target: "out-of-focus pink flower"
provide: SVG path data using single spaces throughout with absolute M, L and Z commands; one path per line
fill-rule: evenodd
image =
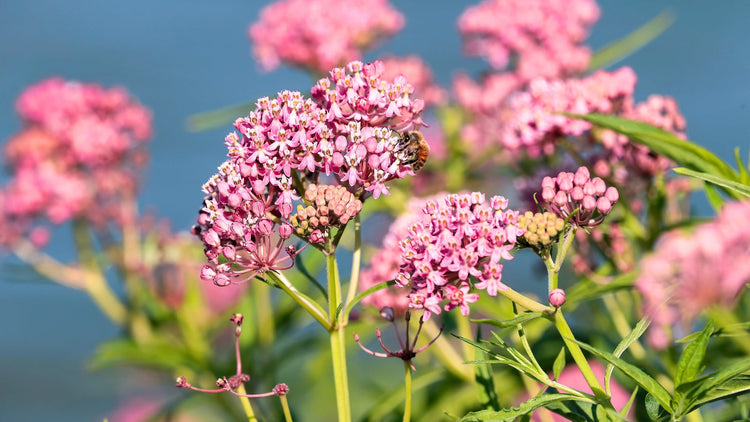
M 671 330 L 674 326 L 689 331 L 690 325 L 699 314 L 714 306 L 732 307 L 739 293 L 750 281 L 750 226 L 746 223 L 750 217 L 750 201 L 728 203 L 713 221 L 698 226 L 690 232 L 676 231 L 669 232 L 660 239 L 654 252 L 642 260 L 640 274 L 635 282 L 635 287 L 644 296 L 643 311 L 652 321 L 648 335 L 649 343 L 656 348 L 665 348 L 671 340 Z
M 414 89 L 414 93 L 424 100 L 425 106 L 438 105 L 444 103 L 447 99 L 447 92 L 441 87 L 435 83 L 431 69 L 427 65 L 418 55 L 409 55 L 404 57 L 390 56 L 385 56 L 380 59 L 383 63 L 385 68 L 383 76 L 386 80 L 393 80 L 401 74 L 407 79 Z
M 626 67 L 612 73 L 599 71 L 584 79 L 557 80 L 535 79 L 530 82 L 527 89 L 516 93 L 509 97 L 498 137 L 501 144 L 512 151 L 520 150 L 532 157 L 553 154 L 559 137 L 568 135 L 579 136 L 591 128 L 591 124 L 585 121 L 564 116 L 556 113 L 563 112 L 582 114 L 595 112 L 609 114 L 618 114 L 632 107 L 632 94 L 635 86 L 636 78 L 632 70 Z
M 121 88 L 105 89 L 98 85 L 66 81 L 60 78 L 50 78 L 28 88 L 18 98 L 16 107 L 25 127 L 9 140 L 4 149 L 4 154 L 13 176 L 3 189 L 6 200 L 0 204 L 0 213 L 6 219 L 14 221 L 14 225 L 30 228 L 36 219 L 43 218 L 57 225 L 73 218 L 83 218 L 96 225 L 122 222 L 124 218 L 122 204 L 123 200 L 134 197 L 138 185 L 137 180 L 144 162 L 142 148 L 151 135 L 151 116 L 149 111 L 134 100 Z M 14 242 L 9 236 L 4 242 Z
M 391 6 L 387 0 L 353 0 L 343 3 L 333 0 L 281 0 L 266 6 L 262 11 L 258 21 L 250 26 L 248 33 L 253 45 L 253 54 L 265 70 L 273 70 L 282 63 L 305 68 L 319 75 L 324 74 L 330 69 L 361 58 L 362 52 L 374 46 L 377 42 L 398 32 L 404 25 L 404 17 Z
M 120 404 L 118 408 L 113 411 L 107 419 L 113 422 L 137 422 L 152 421 L 162 407 L 166 405 L 166 400 L 156 399 L 150 396 L 134 397 L 127 400 Z M 191 422 L 196 420 L 182 412 L 177 415 L 170 414 L 169 421 L 180 422 Z
M 519 231 L 517 224 L 518 211 L 506 210 L 508 202 L 504 197 L 494 196 L 487 203 L 483 194 L 475 192 L 470 194 L 453 194 L 434 201 L 428 201 L 423 208 L 424 217 L 410 227 L 407 236 L 400 243 L 403 264 L 396 278 L 398 285 L 411 287 L 410 308 L 424 309 L 424 318 L 428 319 L 431 314 L 440 314 L 442 309 L 448 311 L 458 307 L 465 317 L 469 312 L 469 304 L 479 299 L 478 293 L 469 293 L 471 276 L 478 280 L 473 287 L 485 290 L 491 297 L 508 288 L 501 282 L 502 268 L 501 260 L 513 259 L 510 251 L 514 245 Z
M 590 51 L 583 43 L 588 34 L 588 28 L 599 18 L 599 10 L 594 0 L 486 0 L 465 10 L 458 20 L 459 31 L 464 39 L 464 50 L 467 54 L 480 56 L 486 59 L 495 70 L 511 70 L 525 82 L 536 77 L 559 78 L 586 71 L 590 56 Z
M 575 364 L 570 364 L 563 369 L 558 378 L 557 381 L 562 384 L 593 395 L 593 393 L 579 369 Z M 611 401 L 616 410 L 622 409 L 627 403 L 631 394 L 620 385 L 613 379 L 610 384 Z M 547 420 L 551 417 L 554 422 L 562 422 L 567 421 L 567 419 L 548 410 L 544 409 L 538 409 L 533 414 L 531 420 L 538 422 Z M 602 383 L 604 382 L 605 368 L 602 364 L 597 361 L 589 361 L 589 364 L 596 378 Z M 545 414 L 544 418 L 540 415 Z

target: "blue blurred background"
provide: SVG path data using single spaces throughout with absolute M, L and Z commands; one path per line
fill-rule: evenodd
M 249 101 L 285 89 L 309 90 L 311 83 L 307 75 L 290 67 L 263 74 L 252 58 L 246 29 L 267 2 L 182 0 L 178 1 L 133 0 L 120 2 L 84 0 L 0 1 L 0 140 L 4 141 L 21 127 L 14 110 L 14 100 L 26 86 L 55 75 L 109 86 L 122 85 L 154 112 L 155 136 L 149 147 L 151 158 L 140 200 L 141 208 L 171 219 L 174 228 L 187 230 L 193 223 L 202 198 L 201 184 L 212 174 L 225 155 L 223 139 L 232 126 L 192 134 L 185 128 L 188 115 Z M 665 9 L 673 10 L 677 22 L 652 43 L 613 66 L 630 65 L 638 75 L 636 100 L 644 100 L 651 92 L 675 97 L 688 123 L 688 136 L 728 160 L 737 145 L 746 158 L 750 144 L 750 4 L 747 0 L 701 1 L 598 1 L 603 12 L 587 43 L 595 50 L 624 36 Z M 149 380 L 124 378 L 118 371 L 88 372 L 84 366 L 98 344 L 118 334 L 82 293 L 43 283 L 3 265 L 0 275 L 0 421 L 68 421 L 101 420 L 125 397 L 137 392 Z M 439 8 L 430 0 L 391 0 L 407 19 L 406 29 L 364 57 L 371 60 L 384 53 L 400 55 L 418 53 L 432 68 L 439 84 L 448 87 L 454 74 L 461 69 L 475 75 L 485 66 L 480 60 L 463 58 L 455 23 L 458 15 L 473 2 L 442 2 Z M 50 253 L 67 260 L 73 255 L 61 229 Z M 171 379 L 163 379 L 165 389 L 173 388 Z

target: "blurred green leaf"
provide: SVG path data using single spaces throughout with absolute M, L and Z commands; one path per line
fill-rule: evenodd
M 232 123 L 237 117 L 246 116 L 254 109 L 254 103 L 245 103 L 230 106 L 207 112 L 192 114 L 187 121 L 187 127 L 190 132 L 197 132 L 212 129 Z
M 565 347 L 562 347 L 555 360 L 553 364 L 553 374 L 555 380 L 559 379 L 560 374 L 564 368 L 566 363 L 565 354 Z
M 587 344 L 574 339 L 570 339 L 578 344 L 583 348 L 599 358 L 603 359 L 612 364 L 637 383 L 645 390 L 652 395 L 659 403 L 663 407 L 671 413 L 671 396 L 665 388 L 654 379 L 639 368 L 607 352 L 601 351 Z
M 494 410 L 500 410 L 501 408 L 495 388 L 492 367 L 491 365 L 486 363 L 482 364 L 479 363 L 475 365 L 475 376 L 479 391 L 480 401 L 483 407 L 488 407 Z M 487 353 L 479 348 L 474 348 L 474 359 L 478 361 L 488 359 Z M 477 325 L 476 337 L 477 341 L 481 340 L 481 325 Z
M 673 14 L 670 10 L 665 10 L 651 20 L 640 27 L 625 37 L 609 44 L 594 53 L 590 61 L 588 70 L 592 71 L 614 63 L 626 57 L 646 45 L 661 34 L 672 25 L 675 19 Z
M 647 393 L 645 400 L 645 406 L 647 414 L 652 421 L 656 421 L 660 416 L 663 412 L 663 408 L 659 404 L 659 402 L 655 399 L 653 395 Z
M 98 346 L 95 354 L 88 364 L 90 368 L 96 370 L 119 365 L 136 365 L 149 366 L 161 369 L 175 369 L 195 366 L 195 361 L 185 353 L 183 348 L 171 343 L 155 338 L 153 342 L 146 344 L 137 344 L 129 339 L 118 339 L 106 342 Z
M 727 179 L 723 177 L 701 172 L 695 171 L 682 167 L 672 169 L 678 174 L 697 178 L 721 187 L 727 192 L 731 191 L 735 193 L 733 197 L 737 199 L 750 197 L 750 186 Z
M 566 306 L 583 301 L 595 299 L 600 297 L 604 294 L 624 289 L 632 288 L 634 280 L 638 273 L 637 271 L 632 271 L 613 278 L 608 284 L 599 284 L 589 280 L 582 280 L 576 284 L 566 292 L 567 299 Z

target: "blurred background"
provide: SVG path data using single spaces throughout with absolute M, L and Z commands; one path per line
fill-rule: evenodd
M 52 76 L 124 87 L 154 114 L 155 136 L 149 145 L 150 159 L 140 198 L 140 208 L 171 220 L 174 230 L 188 230 L 195 220 L 203 196 L 200 187 L 225 157 L 224 136 L 232 129 L 229 123 L 217 129 L 192 134 L 185 123 L 191 114 L 248 102 L 283 89 L 307 91 L 313 82 L 304 72 L 286 67 L 265 74 L 251 57 L 247 26 L 256 20 L 265 2 L 231 0 L 216 2 L 191 0 L 154 2 L 149 0 L 120 2 L 31 0 L 22 2 L 0 1 L 0 143 L 21 128 L 14 109 L 15 100 L 25 87 Z M 677 20 L 669 30 L 648 45 L 610 67 L 631 66 L 637 74 L 636 101 L 642 101 L 652 92 L 674 97 L 687 120 L 689 138 L 729 160 L 737 145 L 745 158 L 750 148 L 750 4 L 747 0 L 703 1 L 599 1 L 601 16 L 587 43 L 594 51 L 626 35 L 667 8 Z M 66 421 L 103 420 L 124 398 L 138 391 L 146 380 L 128 378 L 116 371 L 88 372 L 85 363 L 99 343 L 118 335 L 114 326 L 110 325 L 83 293 L 35 280 L 33 275 L 10 270 L 6 264 L 0 274 L 0 421 Z M 416 53 L 431 67 L 438 83 L 449 88 L 454 74 L 460 70 L 476 75 L 486 65 L 480 60 L 463 57 L 455 20 L 472 2 L 445 2 L 438 7 L 430 0 L 392 0 L 392 4 L 407 18 L 405 29 L 364 56 L 369 61 L 385 53 L 400 55 Z M 54 235 L 50 253 L 62 260 L 74 258 L 64 228 Z M 174 392 L 173 379 L 163 379 L 164 390 Z

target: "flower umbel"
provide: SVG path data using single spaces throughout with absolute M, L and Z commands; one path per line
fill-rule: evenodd
M 425 216 L 410 227 L 408 236 L 400 242 L 403 263 L 396 278 L 397 285 L 412 287 L 409 296 L 411 309 L 425 309 L 424 320 L 428 320 L 432 313 L 441 314 L 441 302 L 447 301 L 442 309 L 449 311 L 458 307 L 464 316 L 469 315 L 469 304 L 478 300 L 479 294 L 470 292 L 472 285 L 470 276 L 478 280 L 473 286 L 487 291 L 490 296 L 496 296 L 498 291 L 508 289 L 501 281 L 502 267 L 499 261 L 512 259 L 510 251 L 515 245 L 517 236 L 521 233 L 517 225 L 518 211 L 506 210 L 508 202 L 504 197 L 495 196 L 487 203 L 483 194 L 476 192 L 469 194 L 450 194 L 438 201 L 428 201 L 423 210 Z
M 361 344 L 358 334 L 354 333 L 354 338 L 362 350 L 369 354 L 378 357 L 396 357 L 410 364 L 412 370 L 416 371 L 412 361 L 414 357 L 434 343 L 443 331 L 443 326 L 441 326 L 438 335 L 425 345 L 418 349 L 415 349 L 424 320 L 422 315 L 419 320 L 419 327 L 414 337 L 413 341 L 410 341 L 409 334 L 411 314 L 407 311 L 404 318 L 406 322 L 405 335 L 403 339 L 395 322 L 395 318 L 393 309 L 389 307 L 383 307 L 380 313 L 382 317 L 392 323 L 401 347 L 398 351 L 392 351 L 383 344 L 380 330 L 376 328 L 376 334 L 379 342 L 385 353 L 372 351 Z
M 619 198 L 618 190 L 613 187 L 607 187 L 604 181 L 597 177 L 591 178 L 589 171 L 586 167 L 579 167 L 576 173 L 560 172 L 556 178 L 545 177 L 542 183 L 542 191 L 541 195 L 545 207 L 558 216 L 564 219 L 568 219 L 574 225 L 584 227 L 596 226 L 601 224 Z

